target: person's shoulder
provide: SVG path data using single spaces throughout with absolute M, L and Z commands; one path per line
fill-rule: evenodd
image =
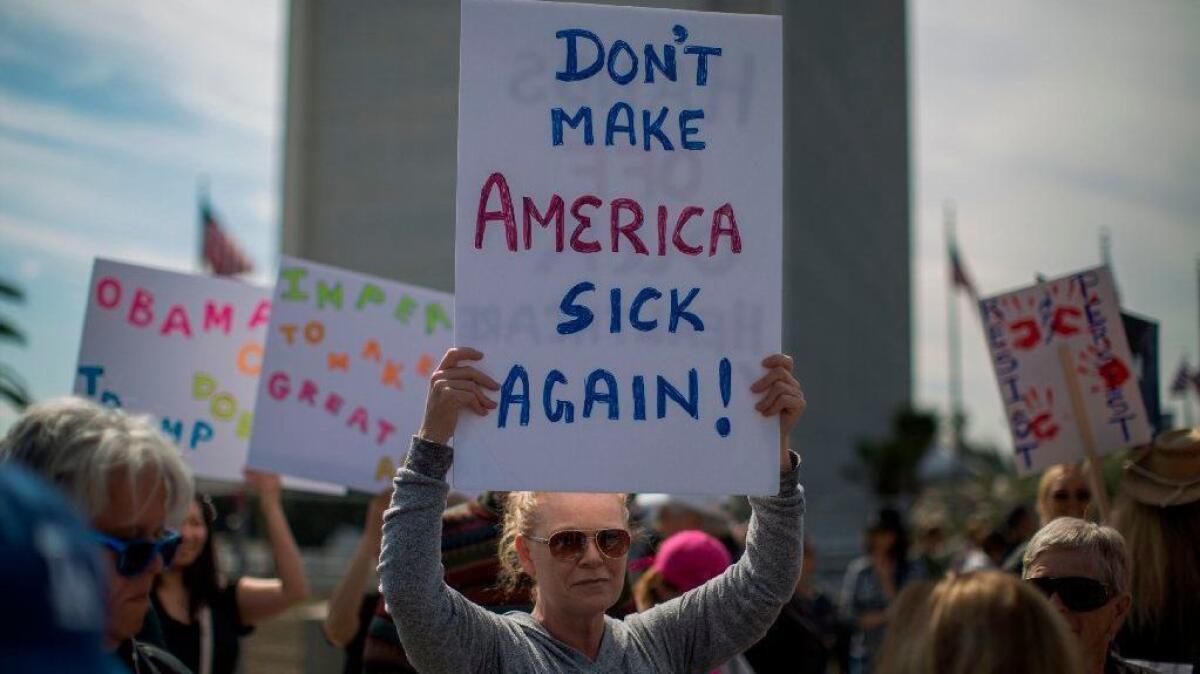
M 135 671 L 150 674 L 192 674 L 191 670 L 173 655 L 159 647 L 148 643 L 133 641 L 134 657 L 137 664 Z
M 1110 652 L 1105 668 L 1105 674 L 1157 674 L 1157 670 L 1130 661 Z

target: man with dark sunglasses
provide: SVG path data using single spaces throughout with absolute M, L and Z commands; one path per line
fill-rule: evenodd
M 1123 537 L 1114 529 L 1071 517 L 1059 517 L 1043 527 L 1030 541 L 1024 556 L 1024 578 L 1040 590 L 1065 619 L 1078 639 L 1086 674 L 1134 674 L 1151 671 L 1122 659 L 1112 651 L 1111 645 L 1131 606 L 1130 583 L 1130 562 Z
M 150 609 L 149 595 L 155 576 L 170 562 L 179 543 L 179 535 L 168 529 L 168 524 L 181 522 L 192 495 L 191 476 L 177 451 L 148 418 L 132 416 L 76 398 L 63 398 L 31 406 L 0 441 L 0 461 L 19 462 L 59 488 L 77 505 L 91 529 L 90 540 L 102 551 L 109 568 L 105 649 L 114 653 L 129 671 L 139 674 L 183 674 L 188 669 L 166 651 L 134 640 Z

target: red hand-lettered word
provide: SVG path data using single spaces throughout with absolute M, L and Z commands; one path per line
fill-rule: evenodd
M 200 325 L 204 334 L 218 333 L 230 335 L 234 325 L 235 307 L 233 303 L 209 299 L 192 306 L 180 303 L 174 303 L 167 306 L 165 313 L 156 312 L 156 297 L 149 289 L 135 286 L 130 294 L 120 279 L 114 276 L 106 276 L 97 281 L 94 291 L 94 300 L 97 306 L 107 311 L 118 311 L 128 299 L 123 314 L 128 325 L 139 328 L 157 328 L 158 333 L 165 337 L 178 336 L 184 339 L 191 339 L 197 332 L 195 326 Z M 262 300 L 255 307 L 245 324 L 245 329 L 250 332 L 269 323 L 270 301 Z
M 294 398 L 296 402 L 305 404 L 314 409 L 322 409 L 332 416 L 339 417 L 344 407 L 344 398 L 335 392 L 325 392 L 323 402 L 318 399 L 322 397 L 320 387 L 313 380 L 305 379 L 300 382 L 300 388 Z M 272 399 L 283 402 L 293 394 L 292 381 L 287 372 L 277 371 L 267 377 L 267 392 Z M 365 436 L 370 436 L 371 417 L 366 407 L 359 405 L 354 407 L 344 423 L 345 427 L 356 429 Z M 384 418 L 374 417 L 375 433 L 373 439 L 377 445 L 383 445 L 396 429 L 396 426 Z
M 533 221 L 545 229 L 553 222 L 555 230 L 555 252 L 562 252 L 568 244 L 572 250 L 582 253 L 600 252 L 605 247 L 590 231 L 593 226 L 593 216 L 605 203 L 595 195 L 579 195 L 568 208 L 560 195 L 552 195 L 545 213 L 539 211 L 535 201 L 527 196 L 522 198 L 523 249 L 530 250 L 532 246 Z M 518 252 L 518 234 L 516 213 L 509 184 L 502 173 L 497 172 L 490 175 L 482 187 L 478 206 L 474 241 L 475 249 L 483 249 L 487 224 L 494 222 L 503 224 L 505 245 L 510 252 Z M 608 206 L 609 251 L 620 253 L 622 240 L 627 242 L 634 254 L 651 255 L 639 231 L 645 223 L 645 209 L 635 200 L 622 197 L 611 200 Z M 700 255 L 705 249 L 703 238 L 699 243 L 688 243 L 684 236 L 684 230 L 689 221 L 704 214 L 704 209 L 697 206 L 684 206 L 674 221 L 673 229 L 668 227 L 669 215 L 666 205 L 658 205 L 657 210 L 657 256 L 666 256 L 668 249 L 668 228 L 672 231 L 669 241 L 674 250 L 689 256 Z M 731 203 L 723 203 L 712 212 L 707 247 L 709 256 L 716 256 L 721 238 L 727 238 L 730 254 L 741 254 L 742 244 L 737 219 Z M 576 225 L 568 240 L 565 231 L 567 211 L 574 218 Z M 489 209 L 494 193 L 499 209 Z

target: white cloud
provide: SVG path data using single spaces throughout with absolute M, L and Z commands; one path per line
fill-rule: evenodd
M 73 265 L 78 269 L 90 268 L 93 257 L 110 257 L 133 263 L 155 266 L 185 272 L 194 271 L 196 262 L 189 257 L 173 254 L 134 242 L 112 240 L 67 232 L 46 223 L 20 219 L 0 213 L 0 238 L 15 249 L 24 247 L 51 258 Z
M 20 16 L 31 30 L 58 33 L 87 50 L 89 57 L 62 75 L 80 81 L 101 81 L 120 71 L 200 115 L 214 125 L 236 127 L 250 135 L 272 137 L 278 130 L 284 15 L 282 2 L 246 2 L 227 0 L 193 3 L 176 0 L 92 0 L 86 3 L 42 2 L 38 0 L 10 0 L 9 11 Z
M 250 213 L 254 214 L 258 220 L 265 222 L 272 222 L 276 220 L 278 216 L 278 208 L 279 200 L 277 199 L 274 191 L 262 189 L 247 196 L 245 210 Z
M 14 135 L 47 139 L 70 147 L 60 153 L 73 158 L 82 153 L 104 153 L 110 163 L 116 158 L 122 161 L 135 160 L 154 166 L 201 166 L 208 170 L 244 176 L 255 170 L 264 171 L 273 160 L 271 139 L 265 137 L 231 138 L 221 129 L 189 128 L 167 128 L 157 124 L 120 118 L 106 118 L 60 104 L 45 103 L 32 97 L 0 89 L 0 126 Z

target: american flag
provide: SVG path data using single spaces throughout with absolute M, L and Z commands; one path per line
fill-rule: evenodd
M 222 228 L 207 200 L 203 200 L 200 206 L 203 242 L 202 247 L 202 259 L 216 276 L 231 276 L 253 271 L 253 263 L 238 247 L 234 241 Z
M 952 282 L 955 287 L 966 290 L 973 300 L 978 301 L 979 297 L 976 288 L 967 273 L 960 256 L 955 242 L 951 241 L 949 245 L 949 255 L 952 277 Z
M 1185 359 L 1180 365 L 1172 382 L 1170 389 L 1170 394 L 1174 397 L 1182 397 L 1186 394 L 1189 384 L 1195 386 L 1200 387 L 1200 370 L 1194 376 L 1190 371 L 1187 361 Z

